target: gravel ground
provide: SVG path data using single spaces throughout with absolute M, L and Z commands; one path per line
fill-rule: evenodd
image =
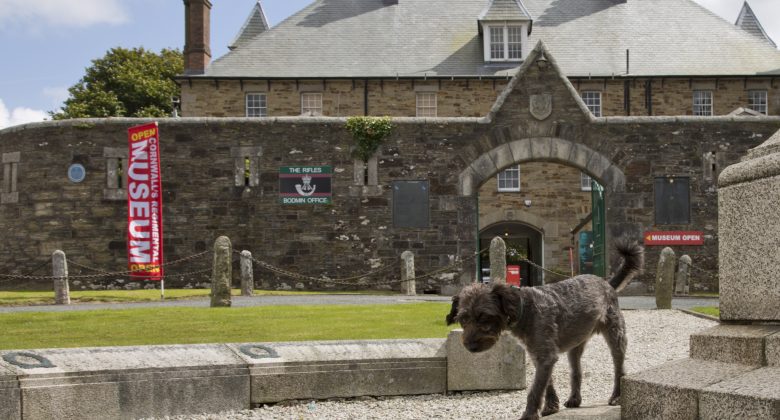
M 518 418 L 525 406 L 526 390 L 512 392 L 495 392 L 461 393 L 446 396 L 437 394 L 420 396 L 376 398 L 363 398 L 337 401 L 297 402 L 283 403 L 247 411 L 231 412 L 210 415 L 182 416 L 165 419 L 188 420 L 311 419 L 420 419 L 503 419 Z M 687 358 L 689 349 L 689 335 L 712 326 L 717 323 L 692 316 L 674 310 L 634 310 L 624 312 L 629 339 L 626 369 L 628 374 L 648 369 L 668 361 Z M 594 337 L 585 351 L 582 362 L 584 372 L 582 392 L 584 406 L 605 405 L 612 389 L 613 373 L 611 357 L 602 337 Z M 569 390 L 568 378 L 569 369 L 565 354 L 556 366 L 553 377 L 562 403 L 566 400 Z M 534 373 L 533 366 L 527 360 L 527 383 L 531 384 Z

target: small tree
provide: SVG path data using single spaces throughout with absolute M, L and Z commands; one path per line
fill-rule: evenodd
M 118 117 L 161 117 L 170 115 L 174 109 L 170 98 L 179 95 L 180 89 L 173 79 L 177 75 L 183 73 L 183 58 L 180 50 L 164 49 L 158 54 L 141 48 L 128 49 L 117 47 L 108 51 L 104 57 L 93 60 L 91 66 L 86 69 L 86 73 L 78 83 L 69 88 L 70 95 L 60 111 L 50 112 L 54 119 Z

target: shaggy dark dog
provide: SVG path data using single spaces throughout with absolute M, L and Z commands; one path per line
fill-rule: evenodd
M 614 388 L 608 404 L 619 405 L 621 378 L 624 374 L 624 359 L 626 347 L 625 323 L 618 305 L 617 292 L 626 286 L 641 269 L 643 262 L 643 247 L 621 239 L 616 246 L 624 261 L 619 271 L 608 281 L 593 275 L 581 275 L 553 284 L 532 288 L 517 288 L 501 284 L 488 285 L 476 284 L 465 287 L 457 296 L 453 297 L 451 312 L 446 318 L 448 325 L 458 321 L 463 328 L 463 344 L 471 353 L 489 350 L 499 339 L 502 331 L 508 329 L 522 342 L 536 367 L 535 379 L 528 393 L 526 409 L 521 419 L 538 419 L 543 401 L 542 417 L 559 411 L 559 401 L 551 379 L 552 371 L 560 353 L 567 352 L 571 370 L 571 393 L 564 405 L 569 408 L 580 406 L 582 373 L 580 360 L 588 340 L 597 332 L 603 335 L 610 349 L 614 365 Z

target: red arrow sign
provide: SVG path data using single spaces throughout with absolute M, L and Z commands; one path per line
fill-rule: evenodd
M 644 236 L 644 244 L 647 246 L 661 246 L 676 245 L 699 246 L 704 245 L 704 236 L 702 231 L 659 231 L 657 232 L 646 232 Z

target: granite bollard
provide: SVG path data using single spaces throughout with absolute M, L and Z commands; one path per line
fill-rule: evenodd
M 408 296 L 412 296 L 416 295 L 415 271 L 414 260 L 414 254 L 410 251 L 406 251 L 401 254 L 402 263 L 401 264 L 401 292 Z
M 489 253 L 490 257 L 490 279 L 492 283 L 506 283 L 506 245 L 503 239 L 497 236 L 491 241 Z
M 254 283 L 253 274 L 252 254 L 247 249 L 241 252 L 240 266 L 241 268 L 241 296 L 253 296 Z
M 498 342 L 489 350 L 479 353 L 471 353 L 463 346 L 462 341 L 463 329 L 457 329 L 450 332 L 447 339 L 447 391 L 507 390 L 517 390 L 526 388 L 525 352 L 519 341 L 507 332 L 503 332 Z
M 690 277 L 692 262 L 691 256 L 684 255 L 679 259 L 675 279 L 675 294 L 680 295 L 688 295 L 690 287 Z
M 211 307 L 231 307 L 231 299 L 232 261 L 231 263 L 232 247 L 229 238 L 222 236 L 215 241 L 214 250 L 213 271 L 211 289 Z
M 69 294 L 68 274 L 68 270 L 66 256 L 64 252 L 60 250 L 56 250 L 52 255 L 52 262 L 54 282 L 55 304 L 60 305 L 69 305 L 71 302 Z
M 667 247 L 661 251 L 658 263 L 656 276 L 655 289 L 656 305 L 657 309 L 672 309 L 672 300 L 676 262 L 676 257 L 674 252 L 671 248 Z

